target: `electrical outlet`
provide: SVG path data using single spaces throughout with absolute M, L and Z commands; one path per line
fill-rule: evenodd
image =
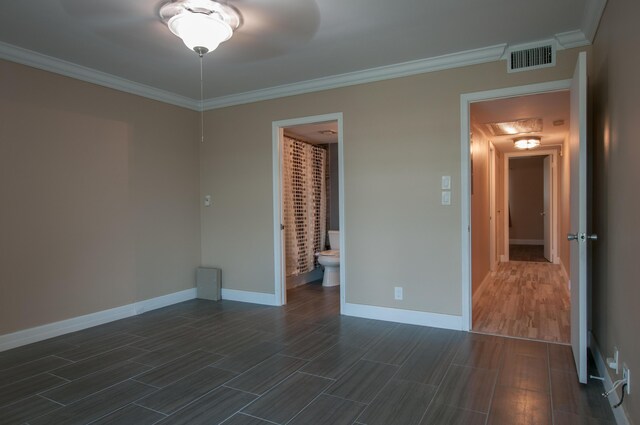
M 403 300 L 403 288 L 401 287 L 395 287 L 394 290 L 394 296 L 395 300 Z
M 626 364 L 623 364 L 622 368 L 623 374 L 623 380 L 626 379 L 626 390 L 627 394 L 630 394 L 630 370 Z

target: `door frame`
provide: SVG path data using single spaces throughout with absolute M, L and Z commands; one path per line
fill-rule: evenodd
M 273 208 L 274 261 L 274 291 L 276 305 L 286 305 L 286 273 L 284 249 L 285 248 L 282 234 L 283 212 L 282 207 L 283 203 L 282 194 L 282 140 L 285 128 L 298 125 L 336 121 L 338 129 L 338 164 L 339 186 L 339 209 L 340 243 L 340 311 L 344 309 L 346 288 L 345 221 L 344 170 L 343 127 L 343 114 L 342 112 L 310 116 L 274 121 L 272 123 L 272 152 Z
M 541 156 L 550 156 L 552 160 L 552 165 L 550 172 L 552 192 L 550 196 L 551 200 L 551 238 L 550 242 L 551 246 L 551 255 L 553 264 L 559 264 L 558 247 L 558 204 L 559 200 L 558 195 L 558 177 L 557 173 L 559 152 L 555 149 L 545 149 L 540 150 L 504 153 L 504 201 L 503 208 L 508 218 L 509 204 L 509 159 L 514 158 Z M 509 221 L 507 217 L 503 224 L 503 242 L 505 248 L 504 259 L 507 263 L 509 260 L 509 251 L 508 247 L 510 242 Z
M 497 240 L 497 225 L 496 221 L 497 217 L 496 188 L 496 175 L 497 153 L 495 145 L 490 140 L 489 145 L 489 154 L 488 158 L 489 176 L 489 245 L 490 257 L 489 272 L 495 272 L 497 268 L 497 249 L 496 245 L 502 243 Z
M 472 330 L 472 320 L 471 241 L 471 206 L 470 139 L 470 108 L 472 103 L 514 97 L 568 90 L 571 88 L 572 79 L 566 79 L 533 84 L 478 92 L 460 94 L 461 140 L 461 252 L 461 284 L 462 306 L 462 329 L 468 331 Z

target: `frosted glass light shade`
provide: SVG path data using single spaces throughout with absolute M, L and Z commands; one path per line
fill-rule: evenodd
M 538 137 L 528 137 L 524 138 L 514 139 L 514 146 L 519 149 L 532 149 L 537 147 L 540 145 L 541 139 Z
M 198 48 L 205 48 L 207 53 L 215 50 L 221 42 L 228 40 L 233 34 L 232 28 L 226 23 L 213 14 L 209 14 L 188 12 L 183 12 L 172 17 L 168 22 L 168 27 L 176 36 L 180 37 L 188 48 L 195 51 Z

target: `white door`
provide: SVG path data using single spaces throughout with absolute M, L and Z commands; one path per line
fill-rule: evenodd
M 570 225 L 571 233 L 567 236 L 571 240 L 570 247 L 571 310 L 571 343 L 579 381 L 587 384 L 587 315 L 588 311 L 587 298 L 587 244 L 590 238 L 587 232 L 587 117 L 587 88 L 586 53 L 582 51 L 579 55 L 570 90 L 570 198 Z
M 540 212 L 543 217 L 544 241 L 544 256 L 548 261 L 552 262 L 551 253 L 551 185 L 551 157 L 548 155 L 544 157 L 543 164 L 543 211 Z
M 496 184 L 495 173 L 496 153 L 494 145 L 489 141 L 490 150 L 489 148 L 489 221 L 490 219 L 489 226 L 490 226 L 489 233 L 489 243 L 490 263 L 489 267 L 490 271 L 496 271 L 496 260 L 497 256 L 496 241 L 496 207 L 495 192 Z

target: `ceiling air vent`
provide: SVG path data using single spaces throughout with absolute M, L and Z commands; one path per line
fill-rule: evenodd
M 551 43 L 546 45 L 539 46 L 523 49 L 513 50 L 509 52 L 508 61 L 508 72 L 516 72 L 541 68 L 555 66 L 555 56 L 556 52 L 554 47 Z

